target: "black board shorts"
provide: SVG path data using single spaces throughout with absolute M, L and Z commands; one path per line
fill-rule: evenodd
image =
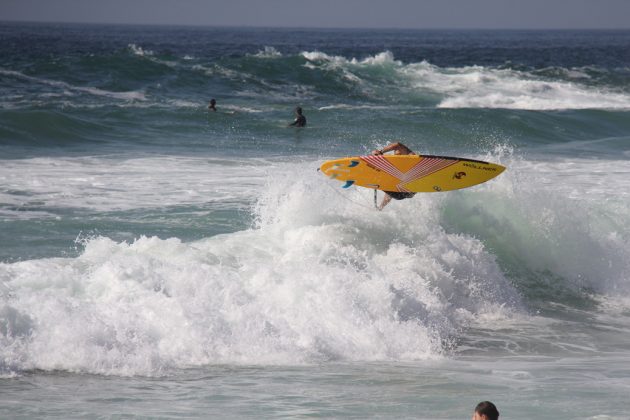
M 387 194 L 391 197 L 396 200 L 401 200 L 413 197 L 416 193 L 412 192 L 395 192 L 385 191 L 386 195 Z

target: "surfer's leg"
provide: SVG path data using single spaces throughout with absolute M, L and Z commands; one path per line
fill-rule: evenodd
M 388 194 L 386 193 L 379 207 L 378 206 L 378 210 L 381 210 L 391 201 L 392 197 Z

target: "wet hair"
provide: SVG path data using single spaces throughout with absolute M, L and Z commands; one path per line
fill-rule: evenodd
M 295 110 L 300 116 L 302 113 L 302 108 L 299 106 L 295 108 Z
M 483 401 L 478 404 L 475 409 L 475 412 L 481 415 L 485 415 L 490 420 L 498 420 L 499 416 L 499 413 L 496 407 L 492 402 L 488 401 Z
M 215 103 L 216 105 L 216 101 L 213 97 L 210 101 L 210 103 L 214 105 Z

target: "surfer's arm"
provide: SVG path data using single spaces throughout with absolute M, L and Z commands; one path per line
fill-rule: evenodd
M 381 155 L 393 151 L 397 154 L 405 155 L 414 153 L 406 146 L 399 142 L 395 142 L 397 143 L 392 143 L 386 146 L 380 150 L 376 150 L 372 151 L 372 155 Z

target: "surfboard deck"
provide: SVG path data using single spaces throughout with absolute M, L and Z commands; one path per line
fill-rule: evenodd
M 450 191 L 470 187 L 487 181 L 497 176 L 504 171 L 505 167 L 497 164 L 481 161 L 462 158 L 425 155 L 370 155 L 364 156 L 350 157 L 326 161 L 320 166 L 320 171 L 328 177 L 344 182 L 342 187 L 347 188 L 353 185 L 386 191 L 413 192 L 435 192 Z

